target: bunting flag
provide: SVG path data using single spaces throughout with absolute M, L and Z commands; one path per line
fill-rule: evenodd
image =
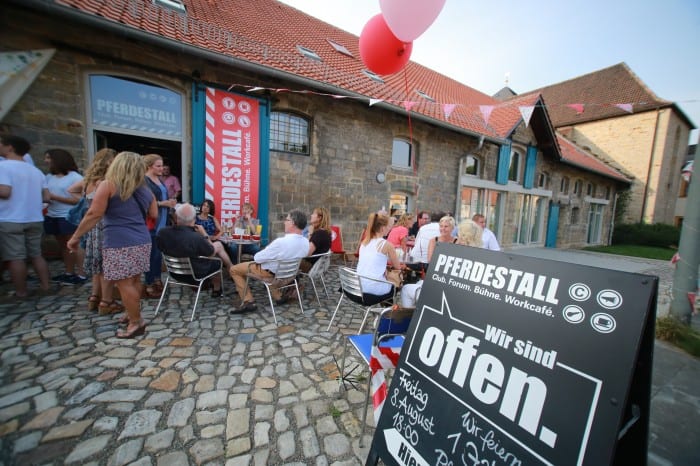
M 371 394 L 375 422 L 377 424 L 387 395 L 387 383 L 386 385 L 384 370 L 389 369 L 396 368 L 400 353 L 401 348 L 372 346 L 370 360 L 371 382 L 370 380 Z
M 330 96 L 336 99 L 344 99 L 348 97 L 349 96 L 337 95 L 332 95 Z
M 370 107 L 374 105 L 383 101 L 383 99 L 376 99 L 370 98 L 369 101 L 369 105 Z
M 443 111 L 445 118 L 445 119 L 449 119 L 449 118 L 456 107 L 458 105 L 454 104 L 444 104 L 443 107 Z
M 618 103 L 620 104 L 615 104 L 615 106 L 627 112 L 628 113 L 632 113 L 633 111 L 633 105 L 629 103 Z
M 584 111 L 584 105 L 581 103 L 575 103 L 573 104 L 566 104 L 566 106 L 575 110 L 577 114 L 582 114 Z
M 41 49 L 39 50 L 33 50 L 9 52 L 4 52 L 0 53 L 0 122 L 24 93 L 32 84 L 54 55 L 56 49 Z
M 479 108 L 480 110 L 486 126 L 488 125 L 488 122 L 491 114 L 495 106 L 491 105 L 480 105 Z
M 410 111 L 416 104 L 418 102 L 410 101 L 404 101 L 403 100 L 402 105 L 406 110 L 406 111 Z
M 264 90 L 266 88 L 260 87 L 253 87 L 247 90 L 249 91 L 246 92 L 255 92 L 260 90 Z
M 519 109 L 524 122 L 526 127 L 527 127 L 534 111 L 535 106 L 518 106 Z

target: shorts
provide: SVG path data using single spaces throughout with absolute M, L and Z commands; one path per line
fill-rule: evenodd
M 150 266 L 150 259 L 151 243 L 139 245 L 119 248 L 102 248 L 103 264 L 103 275 L 105 280 L 120 280 L 139 275 L 149 270 Z
M 44 232 L 47 234 L 57 236 L 69 236 L 73 234 L 76 230 L 77 226 L 70 223 L 64 218 L 58 217 L 52 217 L 46 216 L 44 220 Z
M 7 222 L 0 222 L 0 237 L 3 239 L 0 242 L 0 257 L 3 261 L 16 260 L 24 260 L 42 255 L 41 247 L 42 233 L 42 222 L 13 223 Z

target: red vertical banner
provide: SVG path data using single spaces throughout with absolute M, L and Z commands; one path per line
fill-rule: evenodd
M 205 187 L 205 198 L 213 200 L 216 205 L 216 215 L 220 222 L 229 222 L 240 215 L 242 205 L 247 202 L 252 204 L 257 212 L 259 193 L 259 158 L 260 152 L 259 129 L 259 105 L 257 100 L 243 96 L 207 87 L 206 95 Z

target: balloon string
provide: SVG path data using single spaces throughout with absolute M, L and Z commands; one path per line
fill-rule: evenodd
M 417 177 L 417 159 L 413 141 L 413 137 L 412 124 L 410 112 L 410 107 L 406 108 L 407 113 L 409 133 L 409 138 L 411 155 L 413 159 L 412 161 L 414 177 Z M 406 66 L 403 70 L 404 74 L 405 88 L 406 98 L 408 101 L 409 95 L 408 80 L 407 75 Z M 415 204 L 416 210 L 418 207 L 418 187 L 417 182 L 414 185 L 414 194 Z

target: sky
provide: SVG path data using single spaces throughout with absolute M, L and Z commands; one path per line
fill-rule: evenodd
M 413 42 L 412 60 L 491 96 L 507 84 L 517 94 L 563 81 L 623 62 L 660 98 L 675 102 L 696 127 L 700 122 L 700 0 L 478 0 L 446 0 L 443 10 L 429 29 Z M 381 11 L 379 0 L 279 0 L 359 37 L 366 22 Z M 691 133 L 689 144 L 698 143 L 698 129 Z

